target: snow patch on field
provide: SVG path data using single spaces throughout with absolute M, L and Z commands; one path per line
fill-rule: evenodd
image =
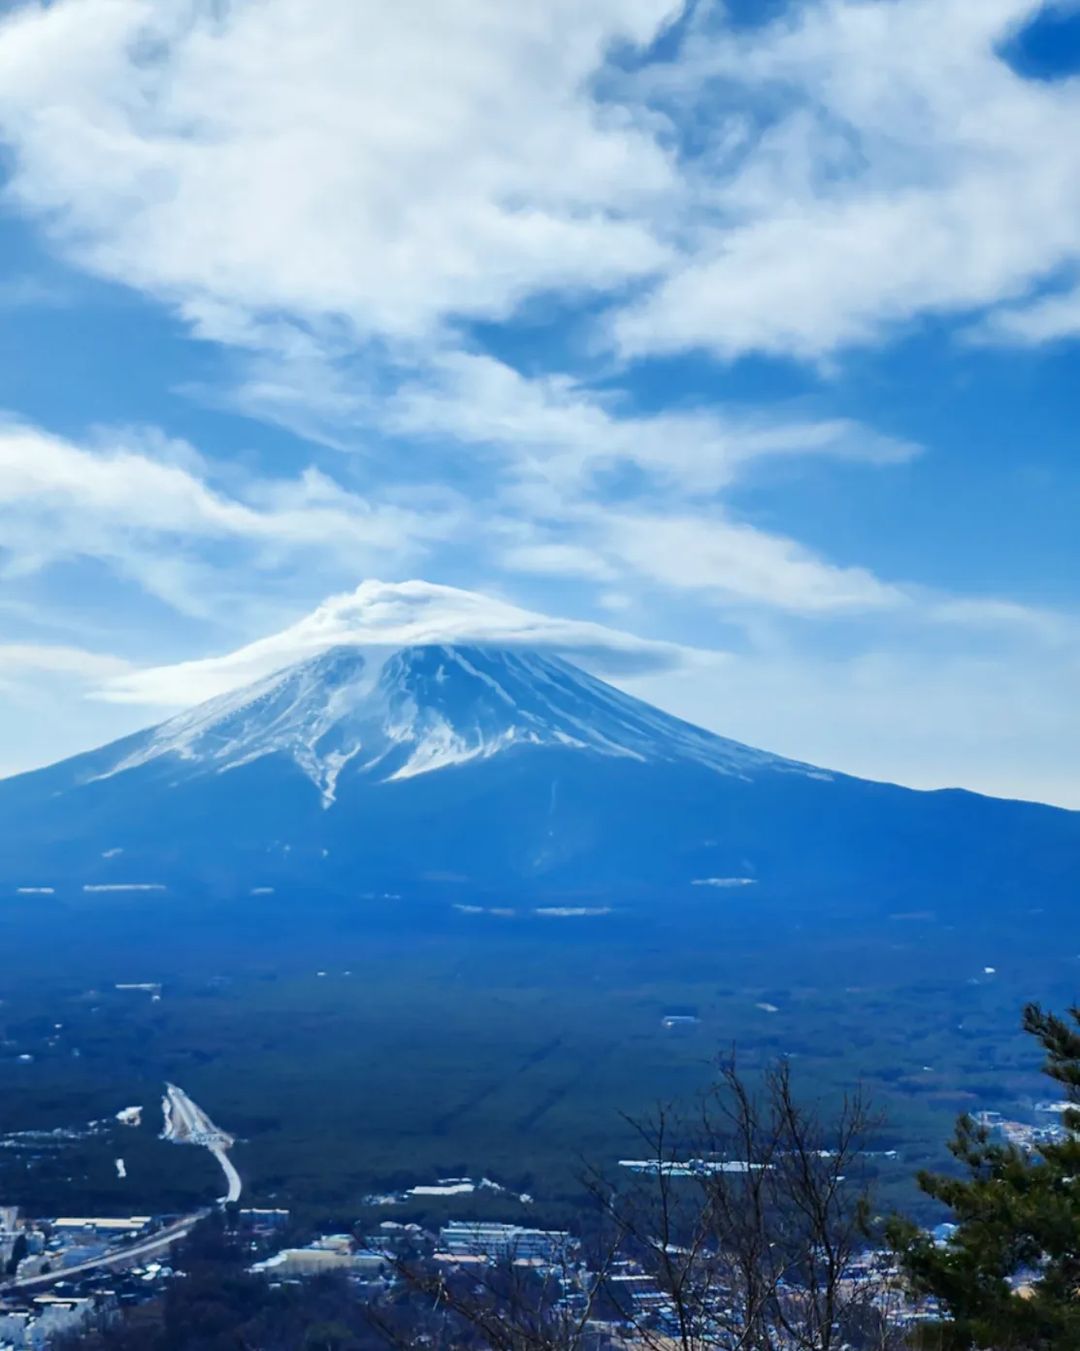
M 533 913 L 538 916 L 561 917 L 578 917 L 599 916 L 611 913 L 611 907 L 545 907 L 534 909 Z
M 114 883 L 112 884 L 85 884 L 82 889 L 86 893 L 133 892 L 163 892 L 167 890 L 164 884 L 156 883 Z

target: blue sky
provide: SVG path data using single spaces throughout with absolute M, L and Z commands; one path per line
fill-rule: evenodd
M 7 6 L 0 34 L 0 772 L 11 773 L 92 746 L 334 639 L 392 642 L 444 637 L 543 643 L 576 657 L 634 691 L 732 737 L 837 768 L 926 787 L 954 784 L 1078 806 L 1080 615 L 1076 403 L 1080 278 L 1080 6 L 1015 0 L 808 0 L 800 4 L 654 0 L 407 0 L 385 7 L 340 0 L 34 0 Z

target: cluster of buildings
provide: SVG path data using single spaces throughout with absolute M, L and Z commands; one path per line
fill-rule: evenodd
M 20 1219 L 17 1208 L 3 1206 L 0 1210 L 0 1272 L 16 1287 L 43 1278 L 105 1258 L 113 1251 L 148 1233 L 153 1223 L 150 1216 L 84 1218 L 80 1217 L 60 1217 L 49 1220 Z
M 301 1279 L 333 1270 L 347 1275 L 369 1296 L 390 1290 L 398 1280 L 398 1259 L 407 1252 L 411 1269 L 426 1268 L 435 1280 L 452 1280 L 457 1273 L 470 1283 L 485 1283 L 482 1268 L 518 1268 L 524 1275 L 537 1277 L 552 1317 L 591 1333 L 595 1346 L 635 1346 L 634 1335 L 647 1328 L 651 1346 L 680 1333 L 680 1315 L 670 1295 L 643 1264 L 627 1254 L 616 1254 L 601 1272 L 590 1268 L 579 1241 L 567 1231 L 529 1227 L 514 1223 L 448 1219 L 435 1233 L 416 1225 L 383 1220 L 375 1233 L 359 1238 L 344 1234 L 323 1236 L 302 1248 L 286 1248 L 250 1268 L 271 1280 Z M 879 1314 L 883 1323 L 895 1329 L 910 1329 L 941 1316 L 935 1301 L 911 1298 L 890 1253 L 867 1252 L 850 1266 L 841 1296 Z M 707 1284 L 711 1292 L 695 1310 L 695 1316 L 720 1328 L 735 1316 L 731 1305 L 738 1300 L 714 1272 Z M 806 1293 L 793 1284 L 783 1292 L 795 1308 Z
M 577 1255 L 578 1245 L 568 1232 L 523 1227 L 515 1224 L 465 1221 L 450 1221 L 440 1229 L 437 1248 L 434 1257 L 436 1261 L 451 1264 L 465 1261 L 512 1262 L 563 1267 Z
M 165 1263 L 151 1261 L 122 1270 L 111 1270 L 108 1261 L 151 1232 L 153 1221 L 144 1215 L 125 1218 L 60 1217 L 46 1221 L 21 1218 L 15 1207 L 0 1207 L 0 1351 L 44 1351 L 62 1336 L 85 1328 L 91 1321 L 113 1309 L 141 1301 L 173 1273 Z
M 336 1272 L 370 1281 L 388 1281 L 392 1274 L 393 1258 L 388 1252 L 360 1245 L 351 1234 L 335 1234 L 317 1238 L 306 1246 L 285 1248 L 249 1268 L 253 1273 L 276 1279 L 301 1278 Z
M 976 1124 L 996 1136 L 1029 1153 L 1034 1152 L 1041 1145 L 1059 1143 L 1069 1138 L 1070 1132 L 1061 1120 L 1061 1113 L 1075 1105 L 1067 1102 L 1037 1104 L 1034 1110 L 1037 1114 L 1054 1119 L 1032 1122 L 1024 1122 L 1007 1118 L 1000 1112 L 988 1110 L 981 1111 L 975 1115 Z
M 617 1253 L 598 1271 L 590 1268 L 579 1240 L 567 1231 L 506 1222 L 448 1219 L 435 1231 L 386 1219 L 369 1232 L 323 1234 L 300 1246 L 277 1246 L 289 1218 L 288 1210 L 239 1210 L 245 1243 L 261 1257 L 248 1268 L 272 1285 L 334 1273 L 347 1277 L 361 1300 L 378 1299 L 399 1285 L 401 1259 L 427 1270 L 435 1280 L 483 1281 L 482 1269 L 515 1268 L 543 1294 L 551 1315 L 593 1333 L 596 1346 L 632 1346 L 632 1330 L 646 1328 L 658 1339 L 677 1332 L 680 1318 L 671 1298 L 646 1267 L 628 1253 Z M 0 1209 L 0 1351 L 47 1351 L 61 1337 L 159 1295 L 175 1273 L 168 1260 L 169 1222 L 138 1216 L 121 1219 L 59 1218 L 48 1222 L 21 1220 L 14 1209 Z M 937 1308 L 910 1300 L 887 1253 L 867 1253 L 853 1264 L 846 1281 L 896 1329 L 937 1317 Z M 714 1305 L 698 1310 L 705 1319 L 731 1317 L 732 1292 L 715 1282 Z M 794 1286 L 788 1293 L 796 1304 L 803 1294 Z M 146 1256 L 147 1248 L 157 1253 L 155 1261 Z
M 416 1224 L 383 1221 L 376 1232 L 361 1239 L 351 1234 L 333 1234 L 318 1237 L 302 1247 L 286 1247 L 250 1266 L 251 1272 L 275 1279 L 301 1278 L 335 1271 L 366 1281 L 392 1282 L 398 1258 L 404 1249 L 421 1252 L 436 1265 L 450 1267 L 477 1264 L 514 1263 L 533 1267 L 564 1266 L 577 1258 L 578 1244 L 568 1232 L 524 1227 L 516 1224 L 469 1221 L 448 1221 L 435 1236 Z
M 45 1351 L 61 1337 L 85 1328 L 97 1311 L 98 1303 L 94 1298 L 43 1294 L 25 1302 L 25 1307 L 6 1308 L 0 1305 L 0 1351 Z
M 170 1241 L 184 1237 L 192 1223 L 155 1217 L 60 1217 L 48 1220 L 21 1218 L 16 1207 L 0 1207 L 0 1351 L 48 1351 L 58 1340 L 158 1296 L 176 1274 L 169 1260 Z M 242 1210 L 238 1216 L 252 1237 L 269 1243 L 273 1233 L 290 1218 L 288 1210 Z
M 399 1191 L 372 1194 L 364 1198 L 364 1205 L 376 1206 L 400 1205 L 419 1199 L 457 1197 L 479 1193 L 489 1193 L 508 1197 L 526 1206 L 533 1204 L 534 1198 L 528 1193 L 512 1193 L 504 1186 L 485 1176 L 478 1180 L 468 1177 L 443 1177 L 432 1183 L 421 1183 Z

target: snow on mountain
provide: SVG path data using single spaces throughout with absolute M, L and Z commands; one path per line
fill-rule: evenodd
M 380 782 L 398 781 L 517 749 L 548 747 L 646 762 L 693 762 L 723 774 L 747 777 L 767 767 L 818 776 L 822 772 L 743 746 L 686 723 L 625 694 L 556 657 L 527 649 L 427 645 L 394 650 L 339 646 L 177 716 L 128 743 L 120 757 L 92 776 L 101 780 L 171 757 L 193 773 L 223 773 L 270 755 L 288 756 L 318 788 L 326 808 L 334 803 L 340 777 L 347 766 Z
M 559 912 L 638 900 L 729 907 L 750 896 L 757 907 L 778 900 L 840 923 L 869 906 L 880 916 L 935 909 L 953 915 L 1013 914 L 1033 896 L 1049 915 L 1075 906 L 1080 814 L 950 792 L 925 793 L 833 775 L 723 739 L 631 697 L 555 656 L 520 644 L 334 647 L 126 739 L 0 784 L 0 895 L 37 887 L 129 906 L 136 892 L 165 888 L 160 897 L 330 899 L 351 905 L 379 897 L 440 898 L 502 914 L 510 897 Z

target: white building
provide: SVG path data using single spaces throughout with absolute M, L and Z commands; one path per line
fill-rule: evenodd
M 452 1221 L 441 1228 L 439 1244 L 440 1251 L 449 1256 L 477 1258 L 482 1257 L 494 1260 L 557 1262 L 565 1259 L 576 1245 L 568 1232 L 532 1229 L 510 1224 L 460 1221 Z

